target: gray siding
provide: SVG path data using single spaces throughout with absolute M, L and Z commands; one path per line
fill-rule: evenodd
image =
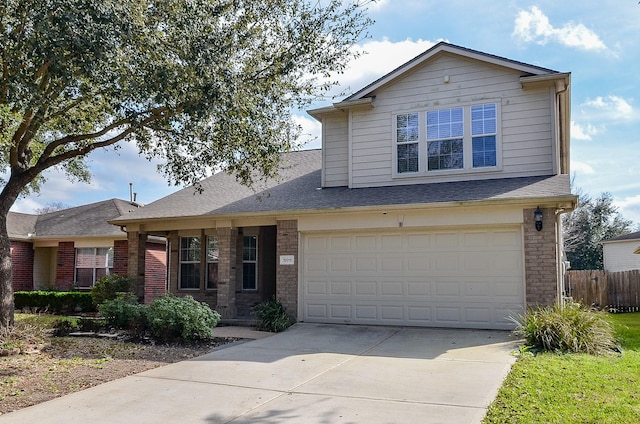
M 450 55 L 442 55 L 385 87 L 381 87 L 375 94 L 373 110 L 351 112 L 352 187 L 358 187 L 512 177 L 544 175 L 554 174 L 553 134 L 554 110 L 554 94 L 547 88 L 523 91 L 519 80 L 520 72 Z M 393 114 L 405 111 L 421 111 L 479 103 L 485 101 L 496 101 L 500 106 L 501 137 L 502 143 L 502 166 L 493 171 L 434 174 L 406 177 L 393 176 L 394 163 Z M 347 120 L 331 119 L 325 120 L 325 166 L 326 184 L 341 184 L 349 178 L 344 172 L 348 167 L 347 158 L 340 160 L 338 156 L 348 150 Z M 445 74 L 449 76 L 450 83 L 444 83 Z
M 324 118 L 323 127 L 323 163 L 322 170 L 323 186 L 327 187 L 348 186 L 349 168 L 348 157 L 349 159 L 348 142 L 348 114 L 343 113 L 339 114 L 333 114 Z

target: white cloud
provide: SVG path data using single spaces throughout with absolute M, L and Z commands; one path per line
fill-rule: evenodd
M 295 124 L 299 125 L 302 129 L 302 133 L 298 141 L 303 149 L 313 149 L 321 147 L 321 130 L 322 128 L 321 123 L 309 116 L 301 115 L 293 115 L 292 117 Z
M 604 112 L 609 119 L 631 119 L 635 117 L 635 115 L 633 107 L 629 101 L 619 96 L 614 95 L 610 95 L 605 97 L 599 96 L 593 99 L 588 99 L 581 105 L 586 107 L 601 110 Z
M 581 125 L 574 121 L 571 121 L 571 138 L 577 140 L 592 140 L 592 136 L 597 135 L 598 131 L 592 124 Z
M 596 33 L 582 24 L 576 24 L 573 22 L 569 22 L 557 28 L 551 24 L 548 17 L 536 6 L 532 6 L 528 11 L 522 9 L 517 15 L 513 32 L 514 36 L 526 42 L 535 42 L 543 46 L 552 40 L 568 47 L 573 47 L 585 50 L 589 50 L 598 51 L 607 50 L 607 46 L 603 42 Z
M 633 221 L 637 224 L 640 224 L 640 194 L 632 196 L 626 197 L 621 200 L 616 200 L 613 202 L 616 207 L 618 207 L 621 214 L 625 219 L 629 219 Z
M 408 38 L 402 41 L 394 42 L 385 38 L 381 40 L 373 40 L 354 46 L 354 51 L 363 53 L 359 58 L 353 59 L 342 74 L 333 76 L 332 80 L 338 80 L 340 85 L 337 90 L 333 91 L 329 94 L 340 99 L 363 88 L 368 84 L 381 77 L 432 47 L 436 42 L 421 39 L 415 40 Z
M 578 173 L 587 174 L 591 174 L 595 173 L 595 170 L 589 165 L 583 162 L 573 161 L 571 161 L 570 166 L 572 171 Z
M 369 10 L 375 12 L 379 11 L 389 4 L 389 0 L 367 0 L 364 4 L 368 9 Z

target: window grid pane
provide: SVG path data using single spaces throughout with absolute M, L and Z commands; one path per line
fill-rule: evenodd
M 257 290 L 257 236 L 243 236 L 243 263 L 242 286 L 242 290 Z
M 484 137 L 474 137 L 472 142 L 473 156 L 473 167 L 485 167 L 496 166 L 497 161 L 496 148 L 496 136 L 486 136 Z
M 179 289 L 198 289 L 200 286 L 200 257 L 201 253 L 200 246 L 200 237 L 182 237 L 180 240 L 180 266 Z
M 427 140 L 433 140 L 463 137 L 464 127 L 463 108 L 452 108 L 435 111 L 427 112 Z
M 418 143 L 413 143 L 409 144 L 403 144 L 397 146 L 397 172 L 400 173 L 414 172 L 418 172 L 419 157 L 418 148 Z
M 464 165 L 463 154 L 463 139 L 457 139 L 455 140 L 446 140 L 429 142 L 428 147 L 428 170 L 462 169 Z
M 110 275 L 113 271 L 113 248 L 108 247 L 106 248 L 76 248 L 74 284 L 78 287 L 88 288 L 94 286 L 97 280 L 106 275 Z

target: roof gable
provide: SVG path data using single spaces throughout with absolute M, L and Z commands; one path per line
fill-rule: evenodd
M 434 46 L 385 75 L 345 99 L 340 103 L 348 103 L 361 100 L 371 95 L 371 93 L 381 87 L 391 83 L 411 71 L 442 55 L 447 54 L 456 55 L 465 58 L 479 61 L 498 66 L 515 70 L 529 76 L 537 76 L 555 74 L 561 75 L 557 71 L 489 54 L 444 42 L 440 42 Z

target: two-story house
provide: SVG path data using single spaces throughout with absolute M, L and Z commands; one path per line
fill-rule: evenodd
M 570 75 L 445 43 L 439 44 L 340 102 L 308 113 L 322 123 L 322 149 L 285 154 L 280 179 L 267 182 L 257 193 L 239 185 L 233 177 L 220 172 L 203 181 L 201 196 L 191 186 L 110 222 L 126 227 L 129 237 L 129 274 L 139 279 L 139 293 L 143 293 L 144 261 L 144 242 L 149 235 L 165 236 L 169 242 L 168 290 L 207 302 L 225 317 L 249 316 L 253 304 L 276 295 L 300 321 L 311 322 L 481 328 L 511 328 L 510 315 L 522 312 L 527 305 L 549 304 L 561 300 L 562 262 L 560 215 L 574 208 L 577 198 L 571 194 L 569 180 Z

